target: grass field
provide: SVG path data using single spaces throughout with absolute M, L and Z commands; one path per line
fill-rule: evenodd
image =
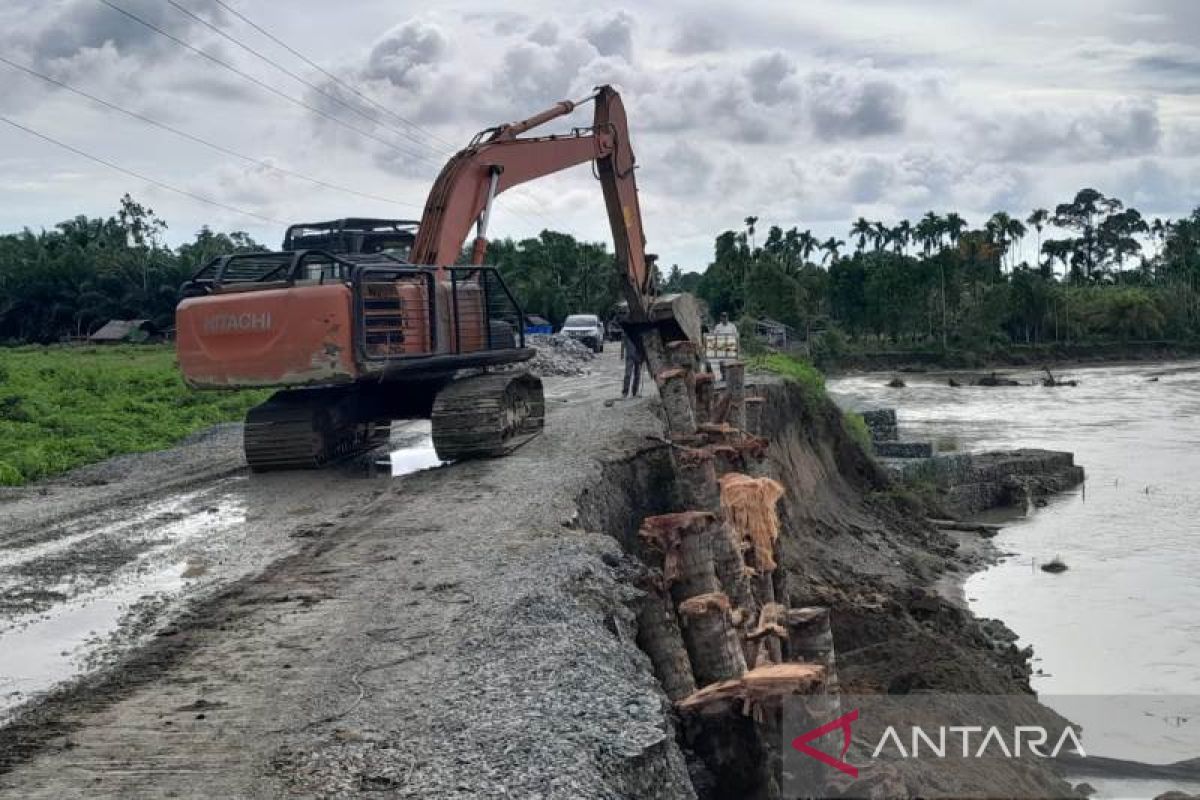
M 122 346 L 100 347 L 25 347 L 0 349 L 0 485 L 19 485 L 119 454 L 163 449 L 193 432 L 219 422 L 241 419 L 247 409 L 269 395 L 267 391 L 197 392 L 186 387 L 179 375 L 172 346 Z

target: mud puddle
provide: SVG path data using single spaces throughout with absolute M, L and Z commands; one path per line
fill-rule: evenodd
M 187 591 L 213 581 L 213 566 L 221 563 L 223 542 L 246 521 L 245 499 L 239 490 L 245 479 L 237 478 L 149 505 L 118 519 L 95 520 L 90 528 L 85 519 L 39 532 L 31 544 L 11 544 L 0 552 L 0 725 L 11 710 L 75 675 L 100 666 L 120 649 L 151 633 L 167 608 Z
M 391 443 L 392 450 L 385 457 L 375 460 L 372 475 L 398 477 L 441 466 L 445 464 L 437 455 L 432 442 L 431 424 L 429 420 L 416 420 L 404 423 L 402 427 L 394 428 Z

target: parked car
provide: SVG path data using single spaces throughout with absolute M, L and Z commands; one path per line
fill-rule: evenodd
M 560 330 L 562 334 L 581 341 L 597 353 L 603 352 L 605 337 L 605 328 L 598 316 L 593 314 L 578 314 L 568 316 Z

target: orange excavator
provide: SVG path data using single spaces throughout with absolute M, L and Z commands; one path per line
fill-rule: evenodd
M 652 258 L 646 255 L 626 115 L 618 92 L 604 85 L 583 101 L 564 101 L 528 119 L 483 131 L 446 163 L 429 193 L 420 222 L 358 219 L 290 227 L 280 252 L 227 255 L 210 261 L 185 284 L 177 311 L 177 356 L 185 381 L 197 388 L 277 387 L 279 391 L 247 414 L 243 444 L 249 464 L 255 471 L 314 467 L 388 442 L 392 419 L 431 417 L 433 444 L 442 460 L 504 455 L 542 430 L 545 406 L 540 379 L 525 371 L 494 368 L 526 361 L 535 353 L 525 346 L 523 312 L 495 269 L 484 265 L 489 221 L 496 197 L 509 188 L 590 161 L 603 190 L 628 312 L 625 326 L 635 335 L 658 330 L 666 340 L 700 337 L 694 313 L 677 314 L 678 301 L 654 297 Z M 524 137 L 525 132 L 567 114 L 586 101 L 595 103 L 594 125 L 563 135 Z M 456 265 L 472 226 L 477 227 L 469 265 Z

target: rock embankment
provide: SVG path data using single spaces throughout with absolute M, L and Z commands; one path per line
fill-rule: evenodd
M 1083 468 L 1075 464 L 1073 454 L 1069 452 L 1038 449 L 1020 449 L 1009 451 L 939 455 L 931 458 L 891 465 L 892 472 L 905 481 L 931 483 L 936 487 L 945 510 L 956 516 L 968 516 L 993 508 L 1036 502 L 1048 495 L 1071 488 L 1083 482 L 1085 476 Z

